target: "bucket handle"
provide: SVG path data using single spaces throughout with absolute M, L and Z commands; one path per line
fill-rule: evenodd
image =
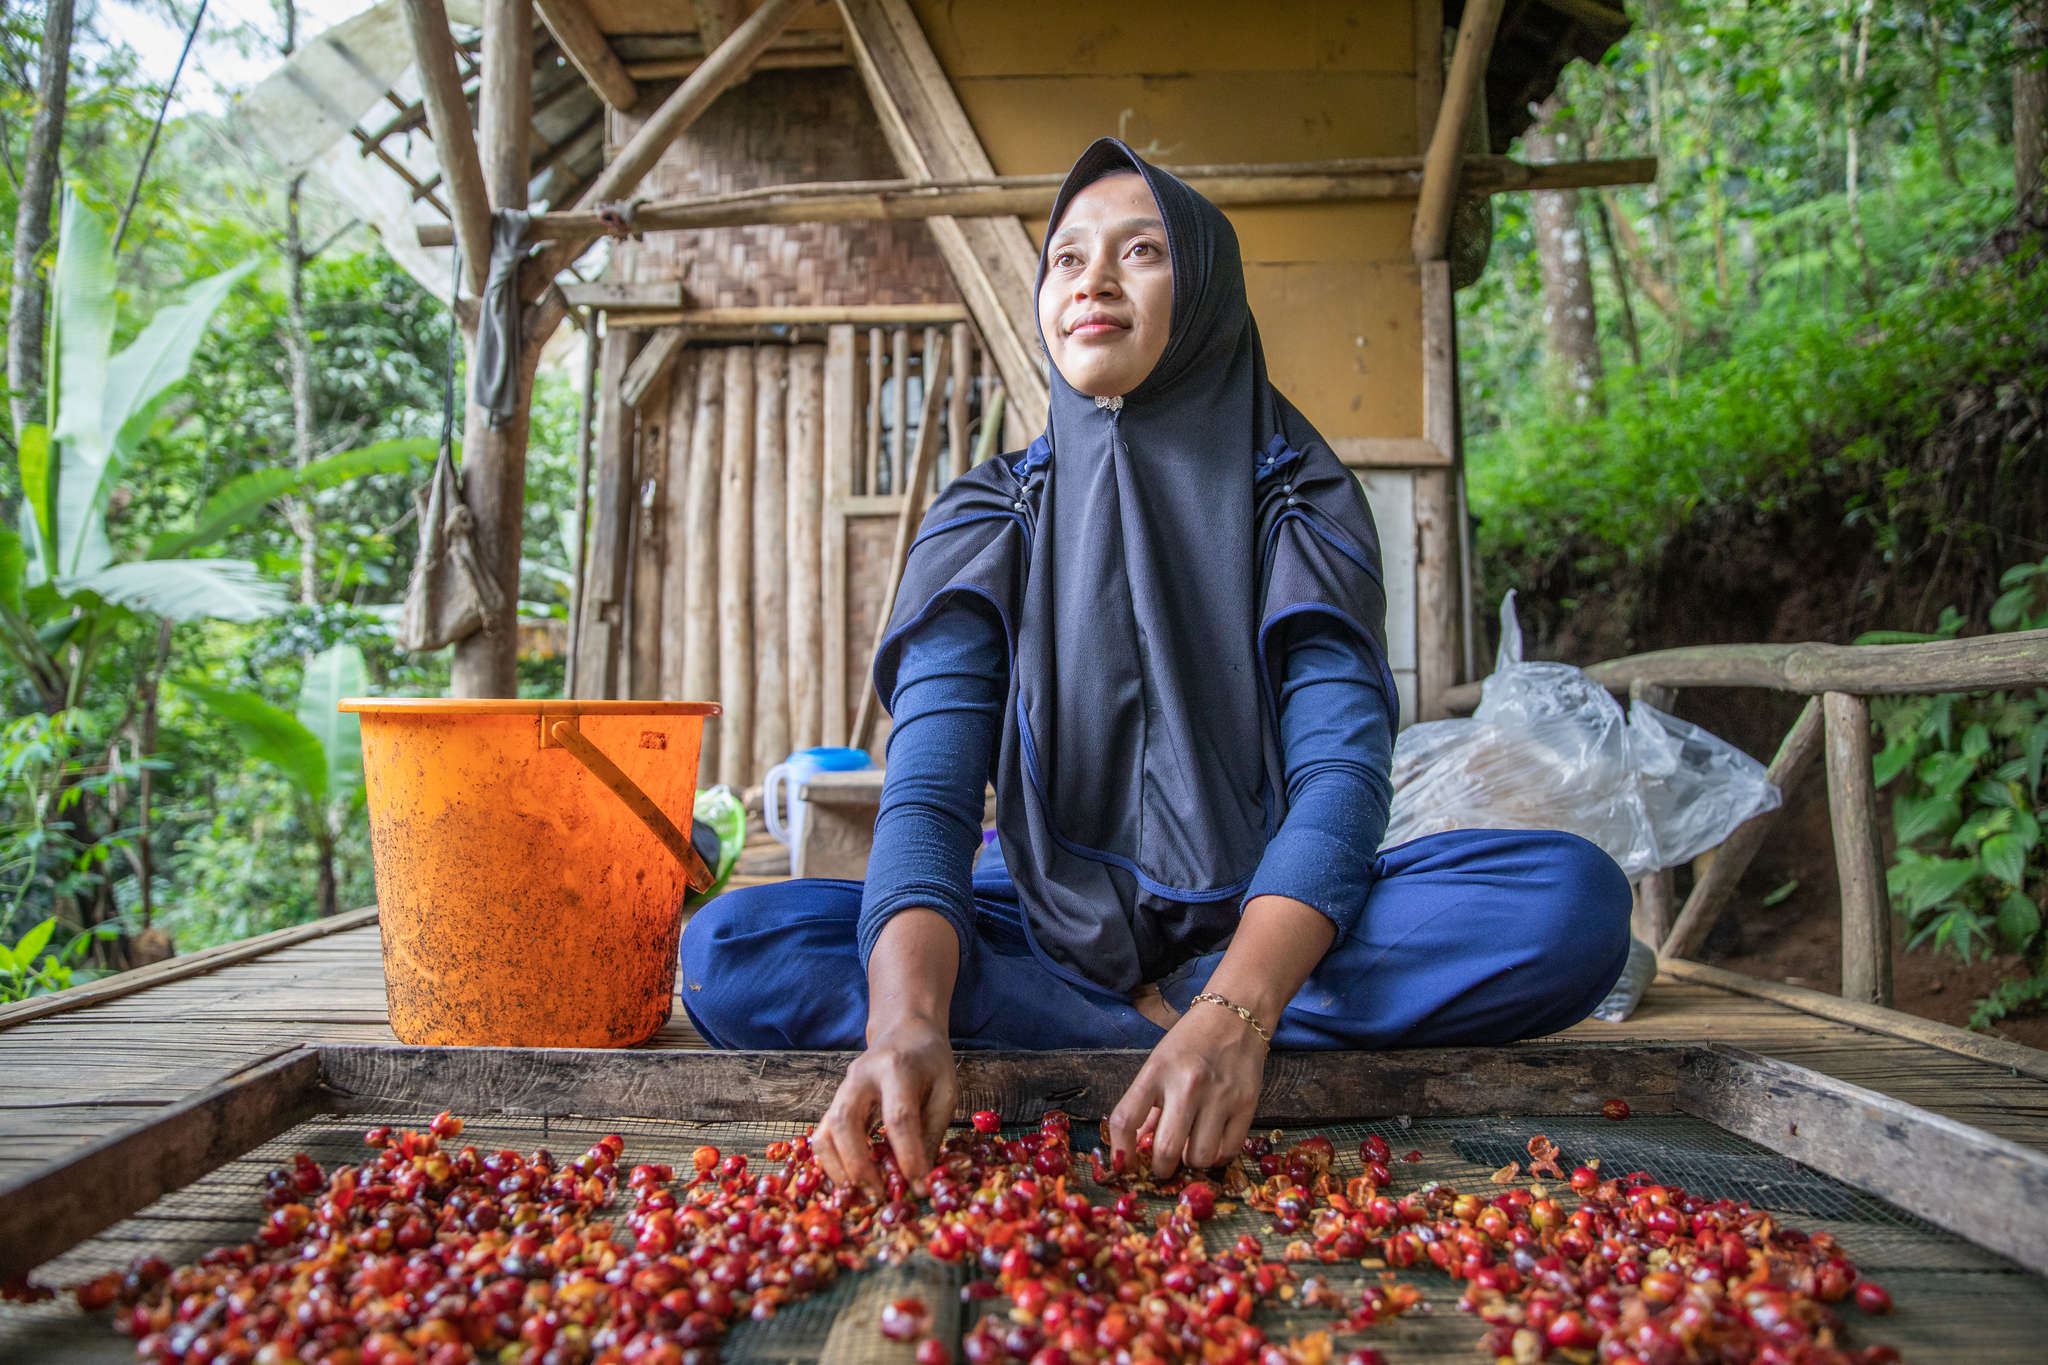
M 716 878 L 687 837 L 653 799 L 578 729 L 574 717 L 543 722 L 549 736 L 585 766 L 591 774 L 612 791 L 629 810 L 642 821 L 684 869 L 688 888 L 699 893 L 709 889 Z

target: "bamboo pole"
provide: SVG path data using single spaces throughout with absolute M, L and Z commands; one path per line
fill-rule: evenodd
M 581 600 L 583 620 L 578 635 L 577 696 L 604 700 L 620 695 L 619 645 L 625 639 L 625 581 L 631 522 L 631 414 L 619 399 L 619 386 L 638 342 L 637 334 L 608 330 L 603 338 L 596 398 L 596 425 L 590 544 Z
M 702 348 L 686 348 L 675 362 L 669 404 L 667 457 L 662 496 L 662 518 L 667 533 L 661 566 L 663 611 L 660 632 L 660 698 L 667 700 L 692 700 L 685 660 L 688 652 L 690 577 L 687 564 L 695 534 L 691 521 L 690 489 L 693 472 L 704 461 L 697 421 L 700 382 L 699 369 L 707 352 Z
M 973 380 L 972 331 L 965 322 L 953 325 L 950 333 L 951 387 L 948 396 L 947 426 L 949 439 L 947 481 L 964 473 L 968 467 L 970 446 L 969 419 L 969 402 Z
M 683 700 L 704 701 L 715 699 L 720 689 L 718 543 L 724 415 L 725 363 L 718 349 L 705 349 L 699 357 L 686 495 L 685 542 L 680 560 L 683 566 Z M 707 718 L 699 772 L 708 775 L 718 773 L 719 750 L 723 747 L 722 717 Z
M 886 638 L 895 598 L 906 567 L 910 545 L 922 516 L 924 493 L 940 445 L 942 385 L 926 385 L 920 412 L 919 439 L 902 486 L 903 496 L 888 570 L 867 660 L 872 661 Z M 870 742 L 881 705 L 870 680 L 864 677 L 860 704 L 852 733 L 851 747 L 865 748 Z M 926 353 L 926 373 L 935 373 L 945 367 L 949 337 L 943 332 L 935 332 L 934 350 Z
M 907 329 L 897 328 L 891 332 L 890 365 L 890 413 L 891 425 L 888 448 L 887 488 L 870 490 L 900 495 L 906 491 L 904 483 L 907 427 L 909 415 L 908 396 L 909 350 Z
M 634 218 L 635 232 L 827 222 L 1040 216 L 1049 212 L 1062 176 L 1027 175 L 951 181 L 893 180 L 785 185 L 638 205 Z M 1187 168 L 1177 172 L 1213 201 L 1226 207 L 1418 199 L 1423 187 L 1423 158 L 1393 157 L 1261 166 Z M 1602 159 L 1531 165 L 1500 157 L 1468 157 L 1460 180 L 1465 191 L 1492 193 L 1644 184 L 1656 178 L 1655 158 Z M 535 215 L 532 229 L 537 240 L 583 243 L 606 231 L 587 193 L 572 208 Z M 422 225 L 419 239 L 427 246 L 447 243 L 446 225 Z
M 848 727 L 848 678 L 845 504 L 852 495 L 853 476 L 861 459 L 858 430 L 860 400 L 859 351 L 856 328 L 848 323 L 828 328 L 822 396 L 823 430 L 823 486 L 820 541 L 821 657 L 821 744 L 843 745 Z
M 824 349 L 816 344 L 794 347 L 790 356 L 787 413 L 786 533 L 789 628 L 788 704 L 791 750 L 805 749 L 823 744 L 822 683 L 822 538 L 824 430 L 822 426 Z
M 593 427 L 601 342 L 594 315 L 586 315 L 584 373 L 578 408 L 576 482 L 574 491 L 571 593 L 569 608 L 569 630 L 564 691 L 566 696 L 579 697 L 578 676 L 589 533 L 589 501 Z
M 427 119 L 449 192 L 453 239 L 460 242 L 464 277 L 473 296 L 482 295 L 490 252 L 490 204 L 480 160 L 443 0 L 405 0 L 404 7 L 420 72 Z
M 867 401 L 865 411 L 866 438 L 863 477 L 859 490 L 863 494 L 872 496 L 880 493 L 882 409 L 883 382 L 886 369 L 883 328 L 870 326 L 867 330 L 865 373 Z
M 719 780 L 741 789 L 755 774 L 750 773 L 754 724 L 754 629 L 751 587 L 754 408 L 753 347 L 735 346 L 725 349 L 723 433 L 719 498 L 722 512 L 717 521 L 718 553 L 719 701 L 722 707 Z
M 1410 241 L 1414 257 L 1418 263 L 1444 259 L 1446 253 L 1454 203 L 1463 169 L 1462 151 L 1471 110 L 1480 99 L 1486 67 L 1505 0 L 1468 0 L 1463 12 L 1441 107 L 1433 128 L 1424 161 L 1421 189 Z
M 635 463 L 635 530 L 632 574 L 629 697 L 638 700 L 660 699 L 664 576 L 662 568 L 666 556 L 667 528 L 662 514 L 669 456 L 669 388 L 673 371 L 665 371 L 645 395 L 645 405 L 636 409 L 638 436 Z
M 754 479 L 752 494 L 752 592 L 755 665 L 752 678 L 754 694 L 753 778 L 757 780 L 791 752 L 787 689 L 789 592 L 787 550 L 783 537 L 788 513 L 786 406 L 789 348 L 765 345 L 755 350 Z

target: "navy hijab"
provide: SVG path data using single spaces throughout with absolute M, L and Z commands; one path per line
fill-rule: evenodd
M 1171 334 L 1155 370 L 1119 403 L 1079 393 L 1053 368 L 1047 429 L 1026 452 L 989 461 L 952 482 L 924 517 L 874 670 L 880 697 L 892 697 L 903 635 L 951 601 L 975 600 L 1001 618 L 1011 654 L 1008 705 L 995 771 L 999 835 L 1035 952 L 1066 979 L 1124 995 L 1228 939 L 1265 845 L 1286 812 L 1276 706 L 1288 622 L 1311 616 L 1337 621 L 1363 642 L 1374 659 L 1390 716 L 1398 704 L 1385 661 L 1385 602 L 1376 529 L 1358 484 L 1310 424 L 1269 382 L 1234 231 L 1220 209 L 1113 138 L 1086 149 L 1059 190 L 1046 236 L 1049 241 L 1075 194 L 1102 176 L 1133 169 L 1146 179 L 1165 225 L 1173 280 Z

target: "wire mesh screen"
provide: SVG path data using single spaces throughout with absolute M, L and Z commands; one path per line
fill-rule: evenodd
M 1641 1114 L 1621 1123 L 1582 1117 L 1473 1118 L 1337 1123 L 1283 1132 L 1282 1144 L 1316 1130 L 1333 1139 L 1339 1179 L 1362 1174 L 1357 1143 L 1374 1131 L 1390 1142 L 1396 1194 L 1439 1180 L 1488 1197 L 1500 1191 L 1489 1176 L 1510 1161 L 1526 1162 L 1528 1138 L 1541 1131 L 1561 1146 L 1566 1167 L 1598 1158 L 1608 1174 L 1640 1169 L 1706 1196 L 1745 1199 L 1808 1231 L 1831 1231 L 1866 1275 L 1890 1288 L 1899 1308 L 1891 1319 L 1865 1319 L 1848 1309 L 1852 1341 L 1896 1344 L 1909 1360 L 1955 1359 L 1965 1346 L 1974 1365 L 2041 1360 L 2048 1335 L 2048 1284 L 2006 1261 L 1876 1198 L 1694 1118 Z M 63 1286 L 124 1265 L 146 1250 L 178 1262 L 250 1236 L 260 1219 L 264 1174 L 303 1150 L 327 1167 L 364 1158 L 361 1133 L 375 1123 L 422 1127 L 429 1114 L 388 1114 L 316 1119 L 281 1136 L 81 1245 L 38 1272 L 39 1282 Z M 1008 1311 L 1003 1297 L 959 1306 L 959 1290 L 978 1268 L 937 1263 L 921 1253 L 912 1264 L 849 1275 L 764 1322 L 741 1320 L 723 1344 L 721 1358 L 732 1365 L 903 1360 L 904 1350 L 873 1331 L 872 1314 L 879 1303 L 906 1291 L 927 1298 L 943 1326 L 957 1310 L 961 1330 L 982 1314 Z M 758 1159 L 769 1142 L 798 1135 L 804 1124 L 679 1123 L 665 1120 L 488 1117 L 468 1121 L 461 1140 L 485 1150 L 547 1148 L 566 1161 L 611 1131 L 626 1139 L 625 1163 L 664 1162 L 688 1170 L 691 1150 L 704 1142 Z M 1376 1345 L 1391 1361 L 1478 1360 L 1479 1323 L 1456 1310 L 1461 1285 L 1420 1266 L 1399 1275 L 1425 1291 L 1426 1307 L 1361 1335 L 1338 1334 L 1339 1346 Z M 61 1300 L 54 1304 L 0 1307 L 0 1361 L 113 1361 L 133 1359 L 131 1343 Z M 1277 1259 L 1287 1242 L 1257 1210 L 1231 1206 L 1203 1228 L 1206 1244 L 1221 1251 L 1249 1232 Z M 1278 1302 L 1261 1309 L 1257 1324 L 1278 1339 L 1332 1327 L 1341 1313 Z M 1384 1268 L 1357 1264 L 1297 1264 L 1299 1274 L 1321 1274 L 1350 1306 Z M 1110 1197 L 1085 1178 L 1086 1161 L 1077 1164 L 1077 1186 L 1095 1200 Z M 1076 1124 L 1073 1145 L 1083 1152 L 1095 1142 L 1091 1125 Z M 1569 1190 L 1554 1182 L 1552 1193 L 1570 1206 Z

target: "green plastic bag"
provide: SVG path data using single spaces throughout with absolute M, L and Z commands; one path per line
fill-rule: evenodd
M 685 900 L 685 908 L 694 908 L 718 894 L 724 887 L 738 859 L 746 838 L 746 812 L 740 799 L 728 785 L 721 784 L 699 792 L 695 796 L 693 816 L 716 831 L 719 842 L 719 852 L 711 888 L 701 893 L 691 893 Z

